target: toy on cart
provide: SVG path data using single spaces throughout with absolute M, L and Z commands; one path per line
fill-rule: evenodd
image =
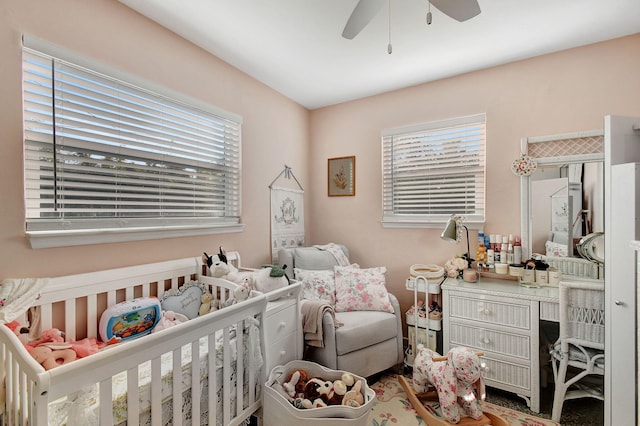
M 449 426 L 453 425 L 470 426 L 490 425 L 495 426 L 509 426 L 508 422 L 502 417 L 492 414 L 483 412 L 480 404 L 485 395 L 485 391 L 481 365 L 479 358 L 484 353 L 477 353 L 472 349 L 464 347 L 456 347 L 450 350 L 447 356 L 441 356 L 420 344 L 413 368 L 413 383 L 409 384 L 405 377 L 400 376 L 399 380 L 415 410 L 429 426 Z M 421 399 L 440 401 L 441 416 L 434 414 L 423 405 Z

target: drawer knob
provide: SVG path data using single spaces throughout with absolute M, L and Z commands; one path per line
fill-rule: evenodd
M 487 337 L 483 337 L 482 339 L 481 337 L 481 342 L 485 344 L 489 344 L 490 343 L 490 339 Z
M 286 354 L 286 352 L 287 351 L 283 350 L 281 351 L 280 352 L 280 358 L 284 358 Z
M 280 322 L 279 324 L 279 328 L 281 328 L 281 329 L 285 327 L 286 327 L 286 323 L 284 322 Z

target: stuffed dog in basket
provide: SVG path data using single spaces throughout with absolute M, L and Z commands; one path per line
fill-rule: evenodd
M 421 345 L 418 345 L 418 353 L 414 361 L 413 378 L 413 386 L 417 393 L 426 392 L 429 384 L 434 386 L 438 394 L 443 418 L 452 423 L 459 423 L 461 415 L 466 415 L 475 419 L 479 419 L 483 413 L 479 402 L 484 399 L 485 394 L 484 383 L 481 372 L 481 363 L 475 351 L 465 347 L 456 347 L 449 350 L 447 360 L 434 362 L 433 358 L 440 355 Z M 478 380 L 480 395 L 476 395 L 475 391 Z

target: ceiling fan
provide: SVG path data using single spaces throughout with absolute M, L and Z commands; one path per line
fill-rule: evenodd
M 342 36 L 347 39 L 352 39 L 358 35 L 378 13 L 385 1 L 386 0 L 359 0 L 349 18 L 343 30 Z M 458 21 L 462 22 L 477 16 L 481 11 L 477 0 L 430 0 L 428 4 L 432 4 L 445 14 Z M 431 12 L 427 12 L 427 23 L 431 24 Z

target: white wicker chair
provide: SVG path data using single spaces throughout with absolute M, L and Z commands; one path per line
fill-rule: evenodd
M 555 389 L 552 413 L 552 419 L 557 422 L 560 420 L 564 400 L 586 397 L 604 400 L 602 383 L 593 383 L 587 384 L 586 376 L 593 375 L 604 376 L 604 282 L 586 279 L 579 281 L 564 281 L 560 283 L 560 331 L 559 338 L 551 352 L 552 365 L 555 379 Z

